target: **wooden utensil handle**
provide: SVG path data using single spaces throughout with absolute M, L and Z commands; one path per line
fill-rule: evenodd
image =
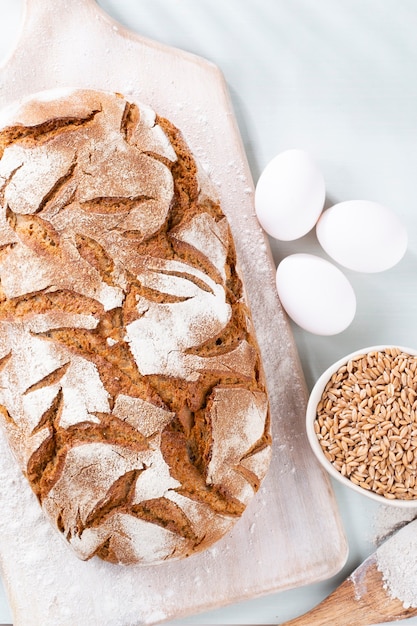
M 352 604 L 352 598 L 353 584 L 348 578 L 340 587 L 317 606 L 307 613 L 284 623 L 280 626 L 336 626 L 367 626 L 373 622 L 369 621 L 369 615 L 364 615 L 363 611 L 363 607 L 360 603 Z
M 364 563 L 329 596 L 309 612 L 299 617 L 284 623 L 279 626 L 367 626 L 384 622 L 398 621 L 417 614 L 417 608 L 405 608 L 400 600 L 390 597 L 384 586 L 382 575 L 378 569 L 375 556 L 371 555 Z
M 80 19 L 88 19 L 95 15 L 99 15 L 109 21 L 115 22 L 98 4 L 96 0 L 71 0 L 71 4 L 66 0 L 55 0 L 52 4 L 50 0 L 23 0 L 22 23 L 22 33 L 31 36 L 33 27 L 42 24 L 48 24 L 52 27 L 52 31 L 48 33 L 48 37 L 52 35 L 54 25 L 59 24 L 65 17 L 63 16 L 78 14 Z
M 46 24 L 49 26 L 49 32 L 40 32 L 39 44 L 42 44 L 45 39 L 53 34 L 54 26 L 62 21 L 70 13 L 78 12 L 81 20 L 84 14 L 97 10 L 104 15 L 106 15 L 97 4 L 96 0 L 71 0 L 71 6 L 67 0 L 56 0 L 52 3 L 48 0 L 23 0 L 22 6 L 21 23 L 21 29 L 19 46 L 25 45 L 25 39 L 29 38 L 33 39 L 34 33 L 38 32 L 40 25 L 44 28 Z
M 30 8 L 30 10 L 41 11 L 45 11 L 50 13 L 59 15 L 59 9 L 60 5 L 66 8 L 68 7 L 68 0 L 55 0 L 52 6 L 50 0 L 24 0 L 23 5 L 26 10 Z M 97 5 L 97 0 L 77 0 L 85 4 L 93 5 Z

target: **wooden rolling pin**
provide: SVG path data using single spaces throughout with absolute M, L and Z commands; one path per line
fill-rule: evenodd
M 406 563 L 417 564 L 417 520 L 406 525 L 388 539 L 371 555 L 329 596 L 309 612 L 299 617 L 281 624 L 281 626 L 368 626 L 388 622 L 396 621 L 417 615 L 417 605 L 405 608 L 411 602 L 404 602 L 404 597 L 400 598 L 394 596 L 387 586 L 390 573 L 397 572 L 402 567 L 406 577 Z M 415 580 L 415 565 L 409 573 L 410 580 L 414 582 L 416 601 L 417 599 L 417 580 Z M 387 566 L 387 560 L 392 556 L 390 566 Z M 384 567 L 386 571 L 384 577 Z

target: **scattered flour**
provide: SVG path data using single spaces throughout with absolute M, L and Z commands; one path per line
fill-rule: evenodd
M 377 552 L 377 565 L 378 569 L 382 574 L 384 582 L 384 586 L 393 598 L 398 598 L 403 604 L 405 608 L 417 608 L 417 520 L 408 524 L 394 535 L 391 539 L 380 546 Z
M 390 506 L 379 506 L 375 513 L 372 526 L 373 535 L 372 541 L 378 548 L 376 554 L 376 564 L 383 577 L 384 586 L 391 597 L 399 599 L 403 604 L 405 608 L 417 608 L 417 507 L 403 509 Z
M 377 510 L 372 524 L 373 536 L 370 540 L 377 546 L 378 546 L 407 523 L 417 518 L 417 504 L 416 507 L 408 508 L 407 509 L 395 508 L 391 506 L 380 506 Z

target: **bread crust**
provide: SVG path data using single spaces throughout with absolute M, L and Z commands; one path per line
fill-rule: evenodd
M 268 470 L 271 442 L 267 392 L 251 317 L 238 269 L 232 234 L 213 187 L 187 145 L 179 129 L 133 98 L 91 90 L 41 93 L 1 113 L 0 120 L 0 398 L 2 423 L 14 454 L 47 516 L 82 560 L 96 556 L 112 562 L 149 564 L 189 556 L 221 538 L 242 514 Z

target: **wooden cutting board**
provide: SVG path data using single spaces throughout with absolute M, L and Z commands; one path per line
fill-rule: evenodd
M 275 291 L 275 270 L 267 240 L 255 218 L 253 206 L 253 184 L 222 73 L 214 65 L 198 57 L 136 36 L 112 20 L 91 0 L 26 0 L 24 21 L 18 46 L 0 71 L 0 106 L 36 91 L 58 87 L 86 87 L 118 91 L 127 96 L 134 93 L 157 112 L 173 121 L 182 131 L 188 143 L 217 186 L 224 211 L 232 226 L 267 376 L 273 420 L 274 456 L 267 479 L 233 532 L 206 552 L 182 561 L 151 567 L 120 567 L 94 560 L 86 563 L 78 560 L 43 518 L 39 506 L 11 456 L 6 443 L 0 437 L 0 557 L 3 576 L 16 626 L 108 626 L 151 624 L 328 578 L 341 569 L 347 556 L 347 545 L 329 482 L 310 452 L 304 430 L 304 416 L 307 394 L 293 338 Z

